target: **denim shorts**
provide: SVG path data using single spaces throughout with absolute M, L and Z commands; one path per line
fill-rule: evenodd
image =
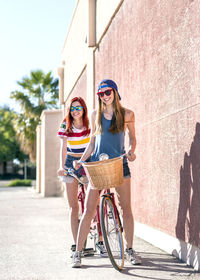
M 127 161 L 123 163 L 123 174 L 124 178 L 130 178 L 131 176 L 130 170 L 128 164 L 128 162 Z
M 82 166 L 77 170 L 74 169 L 73 165 L 73 161 L 81 159 L 79 158 L 81 157 L 76 157 L 69 155 L 67 155 L 64 167 L 66 168 L 64 169 L 71 168 L 74 170 L 75 175 L 79 178 L 83 176 L 85 176 L 85 172 Z M 73 176 L 67 175 L 71 177 Z

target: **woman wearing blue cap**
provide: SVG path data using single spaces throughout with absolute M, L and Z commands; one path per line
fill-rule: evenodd
M 141 259 L 132 248 L 133 238 L 134 221 L 131 209 L 131 183 L 130 178 L 131 176 L 127 160 L 134 161 L 136 157 L 134 153 L 136 147 L 135 126 L 135 119 L 133 111 L 130 110 L 123 107 L 120 103 L 121 98 L 119 94 L 117 85 L 114 81 L 107 79 L 101 81 L 98 87 L 98 110 L 92 113 L 91 122 L 91 137 L 90 142 L 80 160 L 74 162 L 75 168 L 79 168 L 82 161 L 86 161 L 91 155 L 91 161 L 98 161 L 100 154 L 105 153 L 111 158 L 117 157 L 125 153 L 124 142 L 125 132 L 128 128 L 129 136 L 129 150 L 126 157 L 123 160 L 123 168 L 124 180 L 123 185 L 116 188 L 120 205 L 123 211 L 123 224 L 126 242 L 126 259 L 133 264 L 141 264 Z M 99 196 L 99 191 L 88 187 L 86 201 L 85 211 L 80 223 L 79 228 L 76 246 L 76 251 L 74 255 L 72 267 L 81 267 L 81 251 L 90 228 L 90 224 L 95 212 Z

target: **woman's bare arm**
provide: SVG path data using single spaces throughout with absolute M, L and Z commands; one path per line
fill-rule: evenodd
M 128 109 L 126 109 L 125 114 L 125 124 L 128 129 L 129 141 L 129 147 L 128 154 L 127 156 L 129 161 L 131 161 L 135 160 L 136 157 L 134 153 L 136 148 L 136 143 L 135 126 L 135 119 L 134 112 Z
M 78 162 L 76 159 L 73 163 L 74 168 L 77 169 L 81 166 L 81 161 L 85 161 L 90 157 L 94 150 L 95 146 L 95 142 L 96 136 L 95 138 L 94 133 L 96 129 L 95 121 L 96 119 L 96 111 L 93 111 L 92 115 L 91 116 L 91 132 L 90 141 L 81 158 Z
M 91 132 L 90 141 L 82 156 L 80 160 L 83 161 L 87 160 L 90 157 L 94 150 L 95 146 L 95 142 L 96 136 L 95 138 L 94 133 L 96 129 L 95 121 L 96 119 L 96 111 L 93 111 L 91 117 Z
M 64 171 L 64 166 L 67 153 L 67 137 L 64 137 L 60 139 L 60 163 L 59 168 L 57 172 L 58 175 L 62 176 Z

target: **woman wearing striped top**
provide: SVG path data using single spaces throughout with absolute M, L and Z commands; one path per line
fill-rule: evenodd
M 60 166 L 57 172 L 58 176 L 64 176 L 65 168 L 73 168 L 73 160 L 79 160 L 81 157 L 90 140 L 90 134 L 89 123 L 87 113 L 87 108 L 84 100 L 80 97 L 76 97 L 71 100 L 68 110 L 67 114 L 61 125 L 59 129 L 58 134 L 61 140 L 60 151 Z M 74 241 L 74 245 L 76 240 L 78 227 L 78 201 L 77 197 L 78 191 L 78 184 L 77 180 L 70 176 L 67 176 L 66 181 L 66 190 L 71 216 L 70 218 L 71 222 L 71 228 Z M 80 168 L 74 172 L 80 178 L 84 173 L 83 168 Z

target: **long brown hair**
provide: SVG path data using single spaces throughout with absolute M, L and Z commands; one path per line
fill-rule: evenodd
M 111 120 L 111 124 L 109 129 L 109 133 L 110 132 L 114 134 L 124 131 L 125 115 L 125 110 L 122 106 L 119 100 L 119 97 L 116 90 L 114 89 L 112 89 L 114 94 L 113 107 L 113 115 Z M 102 132 L 102 115 L 106 107 L 106 106 L 98 96 L 98 110 L 96 120 L 96 129 L 95 134 L 101 134 Z
M 83 121 L 83 125 L 88 131 L 89 127 L 88 112 L 87 107 L 83 98 L 79 97 L 73 97 L 75 98 L 71 99 L 67 112 L 67 114 L 63 122 L 66 122 L 66 133 L 72 132 L 72 128 L 73 118 L 71 115 L 70 108 L 71 110 L 72 103 L 76 101 L 80 102 L 81 106 L 83 106 L 83 115 L 82 117 Z

